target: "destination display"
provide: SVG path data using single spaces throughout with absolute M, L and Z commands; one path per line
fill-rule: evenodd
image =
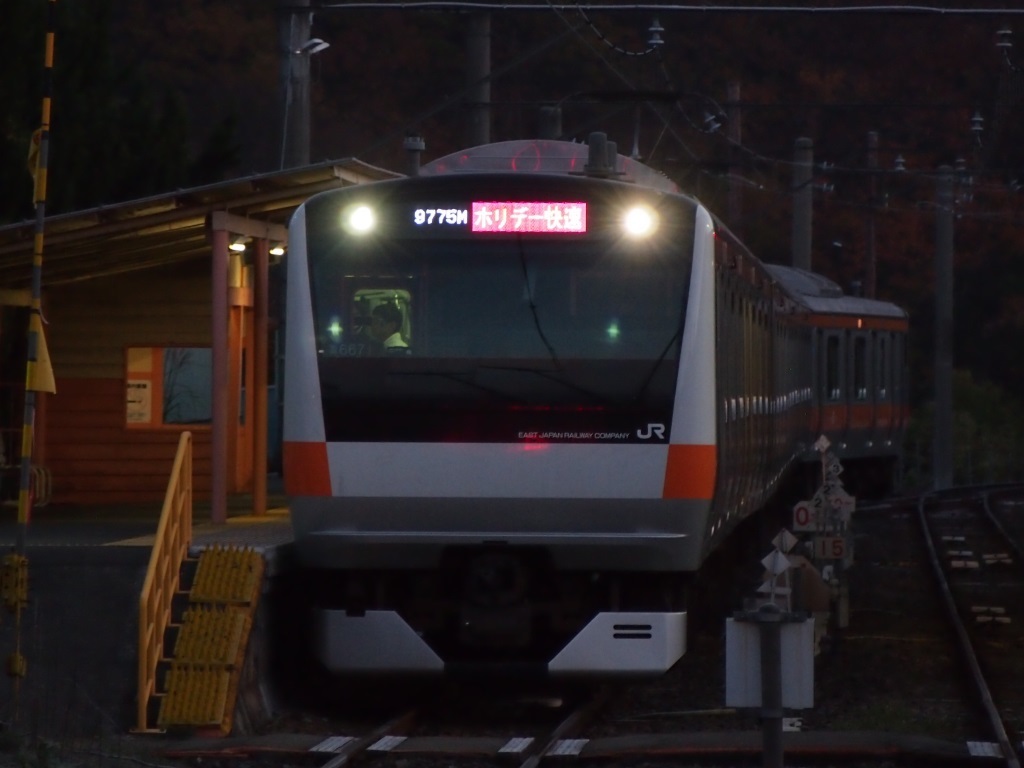
M 468 227 L 471 233 L 485 233 L 542 234 L 583 234 L 587 232 L 587 203 L 578 201 L 473 201 L 469 208 L 449 207 L 418 207 L 413 210 L 412 221 L 415 226 L 426 229 L 446 229 L 450 227 Z

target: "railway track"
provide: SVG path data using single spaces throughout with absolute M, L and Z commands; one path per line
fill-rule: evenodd
M 828 632 L 815 662 L 815 707 L 793 713 L 793 730 L 783 733 L 787 765 L 893 766 L 904 762 L 1012 766 L 1021 738 L 1024 686 L 1020 611 L 1024 609 L 1019 554 L 983 514 L 982 497 L 1006 534 L 1017 543 L 1024 537 L 1024 508 L 1002 490 L 976 491 L 900 501 L 859 511 L 854 518 L 855 558 L 850 572 L 850 627 Z M 370 768 L 476 766 L 637 765 L 666 760 L 676 766 L 703 766 L 711 762 L 758 763 L 762 736 L 756 712 L 724 708 L 724 641 L 713 629 L 690 638 L 690 649 L 675 668 L 658 680 L 597 690 L 580 688 L 526 696 L 484 687 L 452 687 L 406 696 L 401 703 L 381 694 L 373 707 L 370 698 L 346 689 L 347 714 L 332 713 L 277 724 L 277 733 L 198 744 L 194 741 L 164 753 L 193 763 L 201 755 L 203 767 L 297 764 L 336 768 L 356 763 Z M 997 733 L 968 663 L 963 663 L 950 615 L 958 616 L 977 658 L 977 674 L 986 681 L 996 721 L 1003 724 L 1003 735 Z M 936 573 L 948 584 L 949 602 L 937 586 Z M 927 530 L 933 545 L 933 555 L 920 532 Z M 970 559 L 978 566 L 952 565 Z
M 1016 494 L 982 491 L 965 495 L 961 493 L 923 497 L 918 506 L 919 518 L 948 615 L 984 715 L 1001 758 L 1012 768 L 1020 767 L 1020 738 L 1024 730 L 1024 660 L 1021 655 L 1024 644 L 1024 561 L 1021 556 L 1020 536 L 1024 526 L 1013 512 L 1019 507 Z
M 377 719 L 329 716 L 321 720 L 308 720 L 304 727 L 307 732 L 274 733 L 266 736 L 234 739 L 198 740 L 165 752 L 165 756 L 210 765 L 236 765 L 241 761 L 266 765 L 300 762 L 322 768 L 343 768 L 358 761 L 361 766 L 409 765 L 432 765 L 439 760 L 466 759 L 523 768 L 537 768 L 545 758 L 577 756 L 588 740 L 576 738 L 593 724 L 615 696 L 614 688 L 600 687 L 584 695 L 573 694 L 569 699 L 513 695 L 442 694 L 432 702 L 423 701 L 419 706 Z M 325 729 L 345 735 L 323 735 Z

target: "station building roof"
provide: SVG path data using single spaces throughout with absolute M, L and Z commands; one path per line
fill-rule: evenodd
M 263 223 L 285 225 L 296 207 L 311 195 L 321 191 L 398 177 L 403 175 L 350 158 L 226 181 L 71 213 L 47 216 L 43 222 L 43 287 L 87 280 L 205 257 L 212 252 L 207 225 L 208 215 L 220 211 Z M 36 223 L 32 220 L 0 227 L 0 289 L 22 289 L 30 287 Z

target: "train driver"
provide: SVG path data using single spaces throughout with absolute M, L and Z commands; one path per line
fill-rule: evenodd
M 376 306 L 372 311 L 370 333 L 373 339 L 382 345 L 385 354 L 410 354 L 410 350 L 401 333 L 403 318 L 402 312 L 396 304 L 390 303 L 383 303 Z

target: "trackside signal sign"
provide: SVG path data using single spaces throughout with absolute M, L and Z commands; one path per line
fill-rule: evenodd
M 798 502 L 793 508 L 793 520 L 792 529 L 799 532 L 816 531 L 818 515 L 814 499 Z

